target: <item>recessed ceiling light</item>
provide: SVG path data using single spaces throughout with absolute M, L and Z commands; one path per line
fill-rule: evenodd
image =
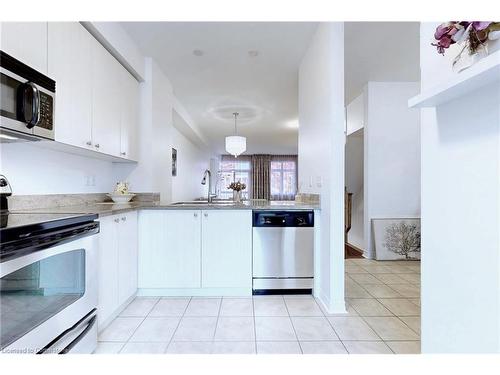
M 257 57 L 259 53 L 257 50 L 249 50 L 248 53 L 249 56 L 252 57 Z
M 199 57 L 204 55 L 204 52 L 203 51 L 199 49 L 195 49 L 194 51 L 193 49 L 193 55 L 197 56 Z

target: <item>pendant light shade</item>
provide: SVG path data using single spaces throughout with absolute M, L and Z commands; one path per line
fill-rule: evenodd
M 227 136 L 225 139 L 225 148 L 228 153 L 237 157 L 241 154 L 246 151 L 246 137 L 238 136 L 237 133 L 237 116 L 240 114 L 236 112 L 233 113 L 235 120 L 235 136 Z
M 230 154 L 235 156 L 236 157 L 246 151 L 246 138 L 241 136 L 227 136 L 225 139 L 225 145 L 226 151 Z

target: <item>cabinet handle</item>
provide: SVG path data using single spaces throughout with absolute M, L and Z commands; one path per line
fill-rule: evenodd
M 204 213 L 204 217 L 208 217 L 208 213 Z
M 91 141 L 87 141 L 86 144 L 88 146 L 92 146 L 92 142 Z
M 195 218 L 198 217 L 198 213 L 194 213 L 194 216 Z
M 98 144 L 95 144 L 95 148 L 100 148 L 100 144 L 96 143 Z
M 119 218 L 115 218 L 114 221 L 115 223 L 119 223 Z
M 126 217 L 122 217 L 121 219 L 122 221 L 126 221 Z

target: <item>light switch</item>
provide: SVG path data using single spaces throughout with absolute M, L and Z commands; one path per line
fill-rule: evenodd
M 322 176 L 317 176 L 316 179 L 316 187 L 321 188 L 322 186 Z

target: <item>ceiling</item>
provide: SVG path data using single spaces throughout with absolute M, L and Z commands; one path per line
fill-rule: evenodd
M 345 29 L 345 99 L 347 104 L 362 92 L 363 88 L 368 81 L 420 81 L 419 59 L 420 27 L 419 22 L 345 22 Z
M 205 135 L 214 151 L 224 153 L 224 137 L 234 133 L 233 111 L 239 112 L 238 133 L 247 137 L 247 153 L 297 153 L 298 119 L 297 89 L 299 64 L 316 29 L 317 23 L 293 23 L 265 22 L 259 23 L 195 22 L 124 22 L 123 26 L 145 55 L 153 57 L 171 81 L 176 96 Z

